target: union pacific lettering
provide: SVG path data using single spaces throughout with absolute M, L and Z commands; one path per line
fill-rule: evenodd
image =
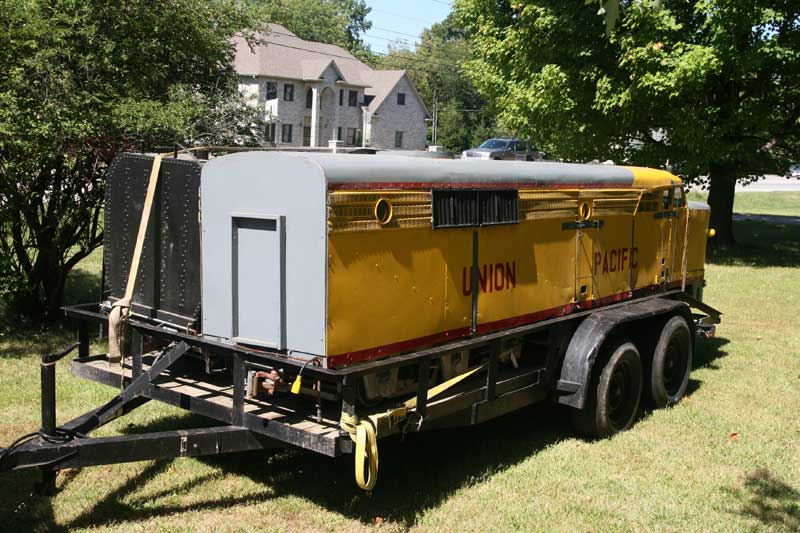
M 594 270 L 595 274 L 601 273 L 605 274 L 610 272 L 614 272 L 628 270 L 635 270 L 638 266 L 638 248 L 634 247 L 632 248 L 617 248 L 600 252 L 595 252 L 594 257 Z
M 481 292 L 486 293 L 498 292 L 515 288 L 516 284 L 516 261 L 509 262 L 500 262 L 492 264 L 485 264 L 480 267 L 478 271 L 478 278 Z M 463 295 L 468 296 L 472 294 L 472 273 L 473 267 L 464 267 L 462 271 L 462 291 Z

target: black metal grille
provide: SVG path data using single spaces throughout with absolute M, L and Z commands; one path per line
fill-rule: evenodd
M 465 191 L 433 191 L 433 223 L 434 227 L 453 227 L 478 225 L 479 216 L 478 201 L 478 191 L 469 190 Z
M 480 224 L 485 225 L 515 223 L 519 221 L 519 211 L 518 192 L 515 190 L 500 190 L 498 191 L 478 191 L 479 195 L 480 209 Z
M 434 228 L 478 226 L 515 223 L 519 222 L 519 209 L 518 192 L 514 190 L 440 190 L 433 192 L 433 224 Z

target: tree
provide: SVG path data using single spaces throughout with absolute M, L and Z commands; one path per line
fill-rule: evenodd
M 270 20 L 284 26 L 302 39 L 312 41 L 340 45 L 361 59 L 375 60 L 360 35 L 371 28 L 372 23 L 366 19 L 372 9 L 366 5 L 365 0 L 269 0 L 264 3 Z
M 798 156 L 800 105 L 800 3 L 767 0 L 669 0 L 656 9 L 643 2 L 620 2 L 615 26 L 608 28 L 596 9 L 581 2 L 482 0 L 458 0 L 455 8 L 470 36 L 476 59 L 468 64 L 468 72 L 482 94 L 495 101 L 503 124 L 540 140 L 551 154 L 568 160 L 609 159 L 621 162 L 671 168 L 687 180 L 707 180 L 717 244 L 733 245 L 732 210 L 735 181 L 757 179 L 767 172 L 784 173 L 791 159 Z
M 0 0 L 0 213 L 0 295 L 29 314 L 57 318 L 68 271 L 101 244 L 105 170 L 117 151 L 127 146 L 138 146 L 140 140 L 165 144 L 209 134 L 209 119 L 224 111 L 226 102 L 236 95 L 236 81 L 232 66 L 233 48 L 229 38 L 242 31 L 249 39 L 264 26 L 261 11 L 249 3 L 233 0 L 173 0 L 169 2 L 88 0 Z
M 460 151 L 469 147 L 473 131 L 492 127 L 491 113 L 484 97 L 477 92 L 475 86 L 460 67 L 473 58 L 467 38 L 467 34 L 451 13 L 444 21 L 433 25 L 422 32 L 419 43 L 412 49 L 403 41 L 389 46 L 389 53 L 379 61 L 382 68 L 407 70 L 408 74 L 429 110 L 433 111 L 435 100 L 440 104 L 438 143 L 448 150 Z

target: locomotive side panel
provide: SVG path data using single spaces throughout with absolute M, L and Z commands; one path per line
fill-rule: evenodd
M 328 241 L 328 296 L 327 351 L 332 357 L 328 364 L 345 364 L 363 359 L 404 351 L 413 347 L 463 336 L 469 332 L 471 321 L 471 297 L 463 293 L 462 267 L 472 262 L 472 237 L 470 232 L 438 232 L 428 228 L 376 230 L 330 233 Z
M 640 192 L 632 190 L 520 190 L 519 222 L 499 225 L 432 228 L 429 191 L 413 199 L 408 192 L 336 192 L 329 194 L 327 354 L 332 367 L 392 354 L 471 333 L 473 294 L 477 291 L 477 320 L 473 327 L 478 334 L 569 313 L 577 309 L 630 297 L 632 275 L 639 265 L 632 239 L 632 223 Z M 377 203 L 382 199 L 395 203 L 396 217 L 382 226 L 375 218 Z M 473 245 L 478 243 L 477 272 L 474 280 Z M 590 211 L 580 212 L 582 203 L 588 205 Z
M 597 217 L 603 223 L 601 227 L 586 234 L 593 240 L 592 272 L 595 285 L 592 294 L 592 299 L 603 302 L 621 299 L 630 296 L 632 279 L 642 266 L 639 251 L 632 241 L 633 217 L 632 213 Z
M 536 320 L 545 313 L 560 314 L 567 312 L 566 306 L 573 300 L 576 258 L 574 251 L 575 232 L 561 229 L 567 218 L 555 218 L 524 221 L 518 224 L 482 228 L 478 229 L 478 247 L 479 253 L 477 286 L 473 288 L 467 276 L 464 285 L 464 292 L 471 295 L 473 290 L 478 290 L 477 332 L 481 333 Z M 462 267 L 462 271 L 471 272 L 471 262 Z

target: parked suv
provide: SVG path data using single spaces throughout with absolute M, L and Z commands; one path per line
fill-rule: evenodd
M 510 160 L 515 160 L 530 161 L 542 159 L 542 154 L 534 147 L 533 147 L 526 141 L 518 139 L 502 138 L 493 138 L 484 142 L 477 148 L 466 150 L 462 152 L 462 159 Z

